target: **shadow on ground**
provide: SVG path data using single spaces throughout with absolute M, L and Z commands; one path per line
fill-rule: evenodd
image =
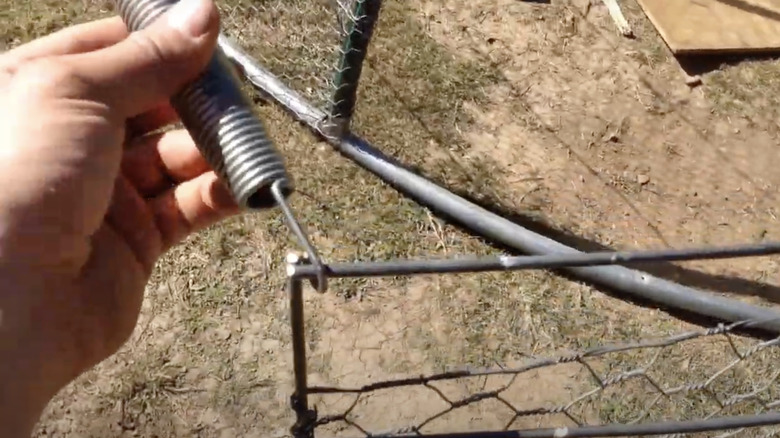
M 701 55 L 679 55 L 675 57 L 683 70 L 690 76 L 702 75 L 721 70 L 726 66 L 732 67 L 743 63 L 763 61 L 772 61 L 779 58 L 780 54 L 753 53 L 755 54 L 723 54 L 717 55 L 713 54 Z

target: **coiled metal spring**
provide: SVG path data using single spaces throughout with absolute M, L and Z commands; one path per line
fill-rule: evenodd
M 171 104 L 202 154 L 214 170 L 227 185 L 238 204 L 245 208 L 258 209 L 278 205 L 291 230 L 306 251 L 308 258 L 318 271 L 317 279 L 313 282 L 316 289 L 323 293 L 327 287 L 324 264 L 294 215 L 286 199 L 293 191 L 283 160 L 267 136 L 262 122 L 254 113 L 250 102 L 243 93 L 235 69 L 219 44 L 205 71 L 171 98 Z M 179 0 L 114 0 L 119 14 L 130 31 L 137 31 L 147 27 L 174 5 Z
M 255 209 L 270 207 L 276 204 L 275 193 L 287 197 L 292 191 L 283 160 L 267 136 L 264 126 L 254 113 L 251 104 L 242 91 L 237 77 L 230 61 L 218 46 L 209 64 L 203 73 L 171 98 L 171 104 L 202 154 L 222 180 L 227 184 L 236 201 L 243 207 Z M 114 0 L 117 10 L 130 31 L 138 31 L 148 26 L 179 0 Z

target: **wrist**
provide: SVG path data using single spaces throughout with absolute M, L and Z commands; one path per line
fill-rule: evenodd
M 33 429 L 50 399 L 56 392 L 45 378 L 40 378 L 30 371 L 35 369 L 33 364 L 17 352 L 12 351 L 4 357 L 0 366 L 0 424 L 2 424 L 4 436 L 11 438 L 22 437 L 30 437 Z
M 35 310 L 38 306 L 32 298 L 37 295 L 31 292 L 34 288 L 26 284 L 34 281 L 19 281 L 17 275 L 2 274 L 4 269 L 0 269 L 0 353 L 0 421 L 3 431 L 0 435 L 12 437 L 29 437 L 40 416 L 51 398 L 67 383 L 69 374 L 68 357 L 56 354 L 57 339 L 56 332 L 46 326 L 47 316 Z

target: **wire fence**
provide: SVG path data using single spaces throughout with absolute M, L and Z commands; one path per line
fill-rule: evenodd
M 321 123 L 322 132 L 335 136 L 341 135 L 348 126 L 357 100 L 357 87 L 360 77 L 364 58 L 373 29 L 379 1 L 324 0 L 304 1 L 270 0 L 261 2 L 240 0 L 220 4 L 221 13 L 232 38 L 241 43 L 248 33 L 254 39 L 259 39 L 264 43 L 252 46 L 258 48 L 252 54 L 290 86 L 304 96 L 317 107 L 323 109 L 327 116 Z
M 297 437 L 318 436 L 526 436 L 530 437 L 667 435 L 672 436 L 776 436 L 779 432 L 780 408 L 780 337 L 759 339 L 743 335 L 742 330 L 768 321 L 740 322 L 635 342 L 601 346 L 526 360 L 518 359 L 483 369 L 450 370 L 417 376 L 365 377 L 365 382 L 352 386 L 309 384 L 302 279 L 291 277 L 289 286 L 296 387 L 291 404 L 298 417 L 292 433 Z M 263 44 L 251 44 L 250 55 L 275 76 L 259 71 L 243 73 L 256 85 L 278 79 L 310 103 L 311 108 L 292 99 L 288 109 L 336 143 L 346 136 L 354 111 L 364 57 L 378 13 L 379 2 L 370 0 L 292 1 L 229 1 L 221 5 L 228 35 L 243 47 L 247 38 L 261 39 Z M 354 276 L 386 275 L 388 266 L 366 265 L 353 271 Z M 323 265 L 301 269 L 323 277 Z M 484 270 L 501 268 L 492 264 Z
M 756 432 L 757 427 L 780 424 L 780 371 L 776 366 L 780 357 L 780 336 L 761 340 L 743 334 L 774 321 L 760 320 L 740 322 L 650 339 L 602 345 L 588 349 L 478 369 L 449 370 L 414 376 L 365 379 L 363 385 L 309 385 L 303 291 L 303 279 L 315 277 L 317 268 L 300 257 L 290 257 L 288 268 L 295 383 L 292 405 L 299 419 L 292 431 L 295 437 L 313 436 L 319 432 L 341 436 L 392 437 L 412 436 L 579 437 L 702 434 L 707 437 L 718 431 L 720 436 L 774 436 L 780 429 L 772 427 Z M 402 261 L 394 263 L 355 263 L 323 268 L 333 277 L 358 272 L 361 267 L 374 267 L 378 275 L 456 272 L 446 263 L 432 263 L 424 272 L 416 268 L 416 262 Z M 565 256 L 500 258 L 509 268 L 526 269 L 549 267 Z M 458 272 L 480 270 L 488 259 L 460 261 Z M 599 261 L 598 254 L 588 255 L 593 263 L 616 263 L 633 258 L 616 256 Z M 408 270 L 386 269 L 397 265 L 408 266 Z M 393 422 L 394 428 L 378 428 Z M 405 412 L 393 414 L 394 408 Z
M 334 89 L 333 79 L 329 73 L 334 71 L 338 60 L 337 48 L 346 35 L 344 28 L 338 23 L 341 19 L 341 2 L 321 1 L 289 1 L 281 0 L 259 1 L 239 0 L 241 1 L 219 3 L 222 20 L 230 35 L 244 46 L 248 45 L 244 40 L 246 35 L 263 43 L 250 45 L 256 49 L 251 54 L 317 106 L 324 107 L 330 102 Z
M 762 341 L 751 341 L 732 333 L 746 324 L 733 324 L 673 335 L 667 338 L 604 346 L 549 358 L 535 358 L 521 365 L 445 372 L 413 377 L 371 382 L 359 387 L 310 386 L 309 393 L 319 395 L 317 402 L 327 406 L 328 398 L 339 397 L 342 409 L 332 408 L 320 414 L 315 426 L 334 430 L 347 429 L 349 435 L 374 436 L 455 435 L 451 424 L 463 423 L 462 418 L 473 419 L 483 427 L 493 424 L 492 436 L 608 436 L 619 433 L 630 435 L 720 431 L 720 437 L 756 432 L 746 428 L 777 422 L 776 408 L 780 405 L 779 371 L 772 364 L 780 357 L 779 338 Z M 379 430 L 362 420 L 361 406 L 393 399 L 387 393 L 398 389 L 405 389 L 426 403 L 417 405 L 420 410 L 408 424 L 393 430 Z M 722 345 L 729 354 L 710 366 L 697 367 L 686 352 L 704 342 L 710 347 Z M 729 425 L 722 417 L 755 414 Z M 752 373 L 762 376 L 746 385 L 745 375 Z M 525 429 L 525 435 L 516 433 L 501 435 L 498 431 Z M 764 437 L 776 434 L 780 428 L 766 428 Z M 528 395 L 541 392 L 548 395 L 537 401 Z M 670 375 L 670 367 L 679 368 Z M 542 428 L 531 432 L 533 426 Z M 600 427 L 586 426 L 607 424 Z
M 298 269 L 308 264 L 304 258 L 288 258 L 289 292 L 293 346 L 295 389 L 291 402 L 298 419 L 292 431 L 295 437 L 313 436 L 318 433 L 341 436 L 392 437 L 413 436 L 580 437 L 702 434 L 706 436 L 772 436 L 779 432 L 780 416 L 780 370 L 776 365 L 780 357 L 780 336 L 759 339 L 744 335 L 771 322 L 765 320 L 745 321 L 656 338 L 602 345 L 579 351 L 500 363 L 488 368 L 464 368 L 411 376 L 376 378 L 368 372 L 350 385 L 309 384 L 302 280 L 317 274 L 310 269 Z M 461 272 L 480 268 L 473 259 L 472 268 L 462 264 Z M 362 345 L 365 350 L 382 349 L 381 340 L 378 345 Z M 351 269 L 326 269 L 335 276 Z M 447 267 L 439 266 L 440 273 L 448 273 Z M 756 432 L 758 427 L 773 426 Z M 509 263 L 522 270 L 521 264 Z

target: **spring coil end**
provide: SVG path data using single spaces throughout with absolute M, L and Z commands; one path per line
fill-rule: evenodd
M 278 184 L 280 193 L 283 198 L 288 198 L 294 191 L 292 185 L 287 178 L 279 178 L 262 185 L 243 191 L 239 191 L 233 190 L 234 195 L 239 205 L 245 208 L 253 210 L 270 208 L 276 206 L 279 200 L 272 189 L 274 183 Z

